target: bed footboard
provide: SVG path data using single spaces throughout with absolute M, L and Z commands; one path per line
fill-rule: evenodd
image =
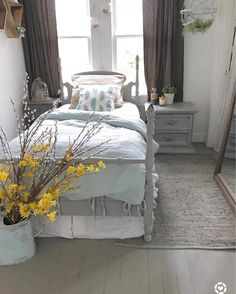
M 148 108 L 147 113 L 147 143 L 146 158 L 145 162 L 146 168 L 146 173 L 145 192 L 144 197 L 146 204 L 146 209 L 144 213 L 144 228 L 145 232 L 144 237 L 145 242 L 151 242 L 152 239 L 153 223 L 154 218 L 153 213 L 153 180 L 152 173 L 154 160 L 153 155 L 153 145 L 154 123 L 154 109 L 152 105 L 151 104 Z

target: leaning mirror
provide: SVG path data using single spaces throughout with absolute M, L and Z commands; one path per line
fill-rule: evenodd
M 228 114 L 226 119 L 224 131 L 222 138 L 216 166 L 214 174 L 214 177 L 219 187 L 223 193 L 235 213 L 236 211 L 236 189 L 235 170 L 236 148 L 236 136 L 235 132 L 236 116 L 235 99 L 236 101 L 236 85 L 235 85 L 230 105 Z

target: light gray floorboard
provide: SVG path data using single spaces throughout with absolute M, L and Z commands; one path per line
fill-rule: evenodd
M 118 294 L 122 292 L 120 292 L 121 282 L 121 268 L 123 255 L 126 248 L 122 247 L 117 247 L 113 246 L 112 249 L 109 262 L 108 264 L 106 280 L 104 291 L 104 294 L 108 294 L 112 293 L 113 294 Z
M 209 294 L 214 293 L 213 286 L 220 281 L 226 283 L 228 288 L 227 294 L 235 294 L 235 279 L 236 275 L 234 251 L 196 250 L 164 250 L 128 248 L 115 246 L 111 240 L 96 241 L 92 240 L 71 240 L 56 238 L 45 238 L 37 240 L 37 253 L 30 261 L 14 266 L 0 266 L 0 293 L 9 294 L 80 294 L 200 294 Z
M 188 271 L 188 267 L 186 258 L 184 250 L 172 250 L 172 259 L 174 270 L 176 274 L 179 289 L 179 293 L 184 294 L 194 293 L 193 287 L 192 284 L 190 272 Z
M 212 290 L 208 288 L 207 278 L 204 272 L 203 262 L 202 257 L 203 252 L 202 251 L 192 250 L 186 250 L 185 253 L 187 261 L 188 267 L 189 272 L 190 272 L 192 284 L 194 292 L 192 293 L 197 294 L 199 293 L 204 294 L 208 294 L 212 292 Z
M 162 250 L 160 255 L 162 271 L 162 276 L 164 292 L 166 294 L 170 294 L 174 293 L 179 294 L 179 287 L 177 278 L 177 274 L 174 266 L 173 259 L 173 252 L 170 250 Z
M 136 294 L 149 293 L 148 286 L 148 279 L 147 254 L 147 250 L 140 251 L 140 249 L 125 248 L 122 258 L 121 270 L 120 293 L 123 294 Z
M 162 250 L 148 250 L 148 257 L 149 277 L 149 284 L 150 294 L 165 294 L 164 291 L 163 284 L 162 269 L 161 260 Z

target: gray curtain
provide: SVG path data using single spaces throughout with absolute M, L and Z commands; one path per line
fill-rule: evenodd
M 183 5 L 183 0 L 143 0 L 143 15 L 144 37 L 144 56 L 145 76 L 148 92 L 149 93 L 152 87 L 156 87 L 160 95 L 163 87 L 167 84 L 171 84 L 177 88 L 177 92 L 175 96 L 175 101 L 183 101 L 183 72 L 184 48 L 182 30 L 182 25 L 180 21 L 180 11 Z
M 26 29 L 26 36 L 23 40 L 23 44 L 26 66 L 26 70 L 29 75 L 29 90 L 34 79 L 40 77 L 48 86 L 50 97 L 58 97 L 58 89 L 60 89 L 60 76 L 58 68 L 58 60 L 59 58 L 56 19 L 55 8 L 55 0 L 21 0 L 23 7 L 23 25 Z

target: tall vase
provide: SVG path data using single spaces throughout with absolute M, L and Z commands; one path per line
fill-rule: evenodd
M 17 264 L 25 261 L 34 256 L 35 252 L 35 245 L 34 238 L 32 232 L 31 222 L 28 220 L 23 221 L 13 225 L 5 225 L 0 218 L 0 265 L 8 265 Z

